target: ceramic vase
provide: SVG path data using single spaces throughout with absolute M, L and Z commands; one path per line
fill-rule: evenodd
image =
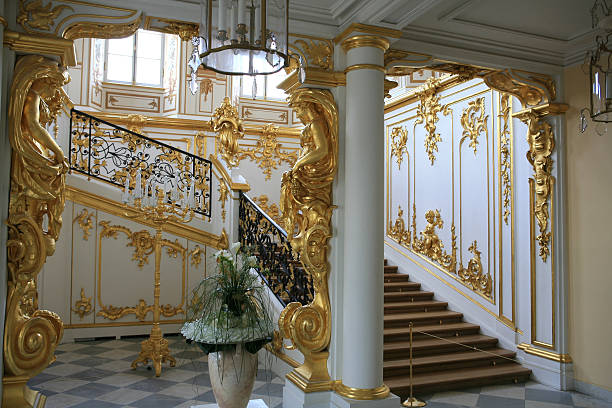
M 245 408 L 249 401 L 253 388 L 258 366 L 257 354 L 251 354 L 245 349 L 243 344 L 237 344 L 235 350 L 229 350 L 209 353 L 208 358 L 208 367 L 212 388 L 219 408 Z

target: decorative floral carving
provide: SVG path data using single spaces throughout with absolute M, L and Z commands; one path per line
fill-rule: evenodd
M 453 238 L 452 243 L 452 254 L 445 253 L 444 246 L 437 234 L 436 228 L 443 228 L 443 222 L 439 210 L 430 210 L 426 212 L 425 217 L 427 224 L 424 230 L 420 232 L 420 237 L 413 240 L 412 246 L 415 251 L 439 263 L 447 270 L 452 273 L 455 273 L 456 257 L 456 253 L 455 230 L 454 225 L 450 226 Z M 413 234 L 416 236 L 416 232 Z
M 154 252 L 154 242 L 153 238 L 149 232 L 145 230 L 132 233 L 129 238 L 130 240 L 127 245 L 128 246 L 134 247 L 134 252 L 132 256 L 132 260 L 138 261 L 138 266 L 142 267 L 146 264 L 148 264 L 148 256 Z
M 80 295 L 80 299 L 75 302 L 75 307 L 71 310 L 79 315 L 80 319 L 92 312 L 92 306 L 91 301 L 92 297 L 86 297 L 85 294 L 84 288 L 81 288 Z
M 438 151 L 438 142 L 442 141 L 440 134 L 436 132 L 436 124 L 438 121 L 438 114 L 444 109 L 440 104 L 440 97 L 437 92 L 440 85 L 440 79 L 432 77 L 428 79 L 423 87 L 414 93 L 419 97 L 420 102 L 417 108 L 415 124 L 424 124 L 426 133 L 424 143 L 425 148 L 432 166 L 436 158 L 434 153 Z
M 293 166 L 297 159 L 297 152 L 283 151 L 283 145 L 277 140 L 278 134 L 278 126 L 268 124 L 263 127 L 262 134 L 256 144 L 255 148 L 251 149 L 242 149 L 240 155 L 239 161 L 245 158 L 249 158 L 257 163 L 258 167 L 262 169 L 266 180 L 271 179 L 272 171 L 276 169 L 284 162 Z
M 252 199 L 268 216 L 274 220 L 277 224 L 282 225 L 282 222 L 279 207 L 274 203 L 268 203 L 269 199 L 267 195 L 263 194 L 259 196 L 252 197 Z
M 221 207 L 222 209 L 221 214 L 223 222 L 225 222 L 226 216 L 226 210 L 225 208 L 227 200 L 228 200 L 229 192 L 228 186 L 226 185 L 225 181 L 221 180 L 219 180 L 219 186 L 218 190 L 219 194 L 219 197 L 218 201 L 221 202 Z
M 298 48 L 305 54 L 308 66 L 315 66 L 325 70 L 330 70 L 333 66 L 333 44 L 328 40 L 316 41 L 311 39 L 307 41 L 300 39 L 295 41 L 294 40 L 294 45 Z M 301 48 L 296 46 L 301 45 Z
M 389 221 L 388 232 L 387 231 L 388 236 L 394 239 L 401 245 L 409 245 L 411 240 L 410 231 L 406 228 L 405 223 L 403 217 L 403 211 L 401 207 L 402 206 L 398 206 L 398 213 L 397 218 L 395 222 Z
M 475 256 L 468 261 L 468 265 L 466 269 L 461 264 L 457 274 L 462 281 L 462 282 L 478 293 L 479 293 L 490 299 L 492 296 L 492 278 L 489 273 L 485 274 L 483 273 L 483 269 L 481 261 L 481 253 L 477 248 L 477 241 L 473 241 L 468 250 Z
M 242 138 L 244 135 L 243 125 L 236 108 L 231 105 L 229 97 L 225 97 L 221 106 L 215 110 L 215 114 L 211 122 L 213 129 L 217 134 L 220 146 L 220 153 L 230 167 L 238 165 L 239 161 L 238 157 L 240 150 L 238 143 L 238 139 Z
M 140 134 L 145 134 L 143 130 L 146 125 L 147 117 L 143 115 L 137 114 L 127 114 L 127 129 L 133 132 Z
M 87 241 L 90 235 L 90 230 L 94 227 L 92 218 L 95 217 L 95 213 L 90 213 L 85 207 L 74 220 L 73 223 L 77 222 L 83 232 L 83 240 Z
M 473 150 L 475 156 L 477 152 L 478 137 L 481 132 L 487 133 L 487 125 L 488 115 L 485 117 L 485 98 L 481 97 L 469 102 L 468 104 L 468 108 L 463 111 L 460 121 L 463 130 L 461 142 L 467 138 L 470 140 L 469 145 Z M 478 112 L 481 115 L 477 116 Z
M 200 87 L 201 91 L 204 96 L 204 101 L 206 101 L 209 93 L 213 92 L 213 83 L 211 79 L 209 78 L 204 78 L 200 83 Z
M 191 264 L 195 267 L 197 268 L 201 262 L 201 256 L 203 252 L 203 250 L 199 247 L 201 246 L 196 245 L 196 247 L 190 252 L 190 256 Z
M 32 28 L 40 30 L 49 31 L 55 23 L 55 21 L 64 10 L 70 10 L 74 12 L 73 8 L 67 5 L 60 5 L 53 7 L 52 1 L 50 1 L 45 5 L 43 5 L 43 0 L 35 0 L 29 3 L 25 0 L 21 0 L 19 3 L 19 14 L 17 17 L 17 23 L 21 25 L 27 32 Z
M 391 138 L 392 138 L 391 149 L 391 157 L 396 156 L 396 161 L 399 169 L 401 169 L 401 164 L 403 160 L 403 154 L 409 155 L 406 147 L 407 139 L 408 134 L 406 129 L 401 127 L 396 127 L 392 129 Z
M 512 191 L 511 176 L 511 156 L 512 156 L 509 124 L 511 108 L 509 103 L 510 99 L 510 94 L 501 94 L 501 105 L 499 115 L 503 122 L 500 134 L 500 138 L 499 145 L 501 158 L 499 167 L 502 189 L 503 220 L 507 226 L 511 209 L 511 195 Z

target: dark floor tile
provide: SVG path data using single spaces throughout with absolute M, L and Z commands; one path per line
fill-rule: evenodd
M 512 398 L 507 398 L 495 396 L 485 395 L 480 395 L 477 402 L 477 406 L 483 408 L 525 408 L 525 404 L 524 400 Z
M 73 361 L 70 364 L 85 366 L 90 367 L 96 367 L 113 361 L 113 360 L 105 358 L 95 357 L 85 357 L 85 358 Z M 108 349 L 104 350 L 108 352 Z
M 129 385 L 127 388 L 157 393 L 158 392 L 169 387 L 178 384 L 175 382 L 169 381 L 158 378 L 150 378 L 152 379 L 147 379 Z
M 96 400 L 90 400 L 70 407 L 73 408 L 117 408 L 122 407 L 125 405 L 120 405 L 109 402 Z
M 82 380 L 85 381 L 89 381 L 93 382 L 103 378 L 109 376 L 116 374 L 115 372 L 111 371 L 94 368 L 90 368 L 90 369 L 72 374 L 66 377 Z
M 196 400 L 201 401 L 203 401 L 207 403 L 216 403 L 216 400 L 212 390 L 211 390 L 197 396 L 196 399 Z
M 433 402 L 427 402 L 427 408 L 465 408 L 465 406 L 452 404 L 445 403 L 439 402 L 435 402 L 431 401 Z
M 537 389 L 529 388 L 525 388 L 525 400 L 539 401 L 552 403 L 556 403 L 566 405 L 573 406 L 573 400 L 570 393 L 560 391 L 546 390 Z
M 204 353 L 202 351 L 190 350 L 185 350 L 174 354 L 173 356 L 176 358 L 189 359 L 197 360 L 198 359 L 202 357 L 203 357 Z
M 471 387 L 473 388 L 462 389 L 459 391 L 469 393 L 480 394 L 482 390 L 481 387 Z
M 99 383 L 89 383 L 66 391 L 67 394 L 69 394 L 86 398 L 93 398 L 116 390 L 120 387 L 117 387 Z
M 267 383 L 263 385 L 253 390 L 254 394 L 270 396 L 275 397 L 283 397 L 283 390 L 284 384 Z M 256 386 L 257 387 L 257 383 Z
M 104 353 L 109 351 L 109 348 L 101 347 L 93 345 L 90 346 L 81 348 L 74 351 L 71 353 L 80 354 L 94 356 L 98 354 Z
M 211 387 L 210 376 L 206 373 L 207 374 L 200 374 L 195 377 L 191 380 L 191 383 L 195 385 L 202 386 Z
M 141 408 L 169 408 L 174 407 L 183 403 L 187 401 L 186 399 L 182 399 L 170 396 L 166 396 L 161 394 L 154 394 L 137 401 L 130 404 L 130 406 Z
M 44 382 L 52 380 L 58 378 L 59 376 L 48 374 L 46 374 L 43 372 L 30 379 L 27 384 L 31 387 L 33 387 Z

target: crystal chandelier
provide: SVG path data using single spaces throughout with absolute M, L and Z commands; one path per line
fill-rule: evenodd
M 227 75 L 265 75 L 274 73 L 289 65 L 288 46 L 288 0 L 201 0 L 201 15 L 200 36 L 192 39 L 194 48 L 189 64 L 191 71 L 191 81 L 190 88 L 193 93 L 197 92 L 196 73 L 199 66 Z

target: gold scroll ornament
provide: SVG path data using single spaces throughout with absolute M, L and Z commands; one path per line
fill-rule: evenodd
M 3 350 L 4 366 L 2 407 L 31 407 L 39 397 L 38 393 L 28 388 L 26 384 L 29 379 L 42 371 L 54 360 L 54 352 L 63 334 L 63 324 L 58 315 L 47 310 L 38 310 L 37 291 L 37 278 L 48 256 L 53 255 L 62 224 L 62 214 L 65 202 L 65 174 L 68 168 L 62 150 L 44 127 L 56 119 L 65 100 L 60 87 L 69 82 L 69 75 L 59 68 L 57 63 L 41 56 L 26 56 L 19 59 L 15 67 L 9 106 L 9 137 L 12 149 L 8 228 L 7 255 L 9 270 Z
M 238 165 L 239 161 L 238 155 L 240 151 L 238 140 L 244 136 L 244 132 L 242 120 L 239 116 L 236 108 L 231 103 L 229 97 L 225 97 L 221 106 L 216 109 L 211 123 L 213 130 L 217 135 L 220 147 L 220 153 L 230 167 L 234 167 Z
M 440 79 L 431 76 L 426 82 L 424 86 L 414 93 L 419 97 L 420 102 L 417 108 L 415 124 L 424 124 L 426 132 L 424 142 L 425 149 L 432 166 L 436 158 L 435 153 L 438 152 L 438 142 L 442 141 L 440 134 L 436 132 L 436 124 L 438 121 L 438 114 L 444 109 L 440 102 L 440 95 L 437 93 L 440 86 Z
M 305 392 L 331 390 L 332 384 L 327 367 L 328 351 L 331 335 L 331 310 L 328 286 L 330 267 L 328 260 L 328 241 L 331 236 L 331 218 L 334 207 L 332 203 L 332 185 L 337 169 L 338 129 L 338 113 L 332 94 L 325 90 L 301 88 L 291 92 L 289 103 L 304 126 L 300 139 L 301 147 L 300 156 L 291 170 L 283 174 L 280 204 L 283 223 L 294 254 L 299 256 L 306 272 L 312 278 L 315 294 L 312 302 L 304 306 L 297 302 L 289 303 L 279 316 L 279 328 L 282 336 L 291 340 L 292 344 L 304 355 L 304 363 L 288 374 L 287 378 Z

